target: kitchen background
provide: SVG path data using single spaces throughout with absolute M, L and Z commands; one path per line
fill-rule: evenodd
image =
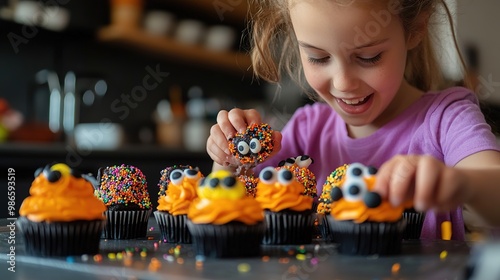
M 277 87 L 255 79 L 250 68 L 246 19 L 250 7 L 246 0 L 50 0 L 44 1 L 0 0 L 0 124 L 0 186 L 6 186 L 10 167 L 14 170 L 16 182 L 16 210 L 27 195 L 34 170 L 50 162 L 65 162 L 81 171 L 96 174 L 98 167 L 123 163 L 138 166 L 147 177 L 152 200 L 156 205 L 160 170 L 172 164 L 188 164 L 199 167 L 205 175 L 210 171 L 211 161 L 205 151 L 205 142 L 218 111 L 235 107 L 257 108 L 274 128 L 281 129 L 296 108 L 308 102 L 299 89 L 286 82 L 277 96 Z M 466 55 L 470 70 L 476 78 L 476 88 L 489 121 L 496 132 L 500 109 L 500 62 L 497 14 L 500 10 L 500 2 L 460 0 L 456 3 L 449 1 L 455 12 L 460 46 Z M 451 80 L 456 76 L 457 60 L 452 58 L 445 68 Z M 7 195 L 0 195 L 0 217 L 7 217 Z M 445 50 L 451 45 L 444 43 Z

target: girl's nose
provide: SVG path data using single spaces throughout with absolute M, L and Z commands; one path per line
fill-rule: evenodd
M 346 68 L 342 68 L 344 69 L 340 69 L 333 75 L 332 80 L 332 85 L 335 90 L 341 92 L 352 92 L 356 90 L 359 85 L 359 81 L 355 74 L 355 73 Z

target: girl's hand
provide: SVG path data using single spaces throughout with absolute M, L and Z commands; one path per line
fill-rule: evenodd
M 460 169 L 445 166 L 442 162 L 430 156 L 410 155 L 400 155 L 394 157 L 382 165 L 377 174 L 377 178 L 375 189 L 383 198 L 387 198 L 394 206 L 398 206 L 407 201 L 412 201 L 415 209 L 418 211 L 425 211 L 429 209 L 434 209 L 438 211 L 449 211 L 466 202 L 472 196 L 471 191 L 467 186 L 467 179 L 465 175 Z
M 214 162 L 222 166 L 236 165 L 234 156 L 230 153 L 229 149 L 228 140 L 236 135 L 237 132 L 244 132 L 249 125 L 254 124 L 260 124 L 262 121 L 260 114 L 254 109 L 243 110 L 238 108 L 236 108 L 229 111 L 221 110 L 218 114 L 217 119 L 217 123 L 211 127 L 210 135 L 207 141 L 207 152 Z M 273 133 L 274 147 L 273 154 L 280 150 L 281 136 L 281 132 L 274 131 Z

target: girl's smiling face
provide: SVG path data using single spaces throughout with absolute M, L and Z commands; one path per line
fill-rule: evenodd
M 408 47 L 402 23 L 396 14 L 391 13 L 391 8 L 384 5 L 362 5 L 354 4 L 343 6 L 328 0 L 317 0 L 315 1 L 295 1 L 290 7 L 290 16 L 299 46 L 301 59 L 305 75 L 309 84 L 318 94 L 325 101 L 340 115 L 349 126 L 362 126 L 387 122 L 406 104 L 402 87 L 408 86 L 404 79 L 404 74 Z

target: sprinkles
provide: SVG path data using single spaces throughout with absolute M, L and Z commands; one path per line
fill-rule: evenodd
M 151 204 L 149 194 L 147 188 L 147 182 L 145 176 L 139 168 L 132 166 L 123 164 L 119 166 L 116 165 L 99 170 L 100 176 L 100 182 L 99 189 L 95 191 L 96 196 L 103 201 L 106 206 L 119 205 L 123 205 L 127 206 L 130 204 L 137 205 L 142 209 L 151 209 Z
M 188 165 L 175 165 L 167 167 L 159 172 L 161 176 L 158 185 L 159 189 L 158 196 L 162 196 L 166 195 L 166 191 L 170 182 L 170 173 L 174 170 L 179 169 L 183 170 L 188 169 L 194 169 L 192 166 Z
M 317 212 L 321 214 L 329 214 L 331 210 L 330 208 L 332 203 L 331 194 L 331 189 L 334 187 L 340 187 L 342 183 L 345 173 L 348 167 L 348 164 L 345 164 L 335 169 L 327 178 L 323 186 L 322 194 L 318 200 L 319 204 L 318 205 Z
M 239 160 L 242 165 L 255 165 L 262 162 L 269 157 L 274 147 L 272 137 L 272 128 L 267 124 L 253 124 L 247 127 L 245 133 L 238 133 L 232 138 L 228 139 L 229 148 L 230 152 Z
M 241 175 L 237 178 L 245 185 L 246 191 L 246 195 L 250 197 L 254 197 L 255 199 L 256 193 L 256 187 L 259 181 L 259 178 L 254 176 L 255 175 Z

